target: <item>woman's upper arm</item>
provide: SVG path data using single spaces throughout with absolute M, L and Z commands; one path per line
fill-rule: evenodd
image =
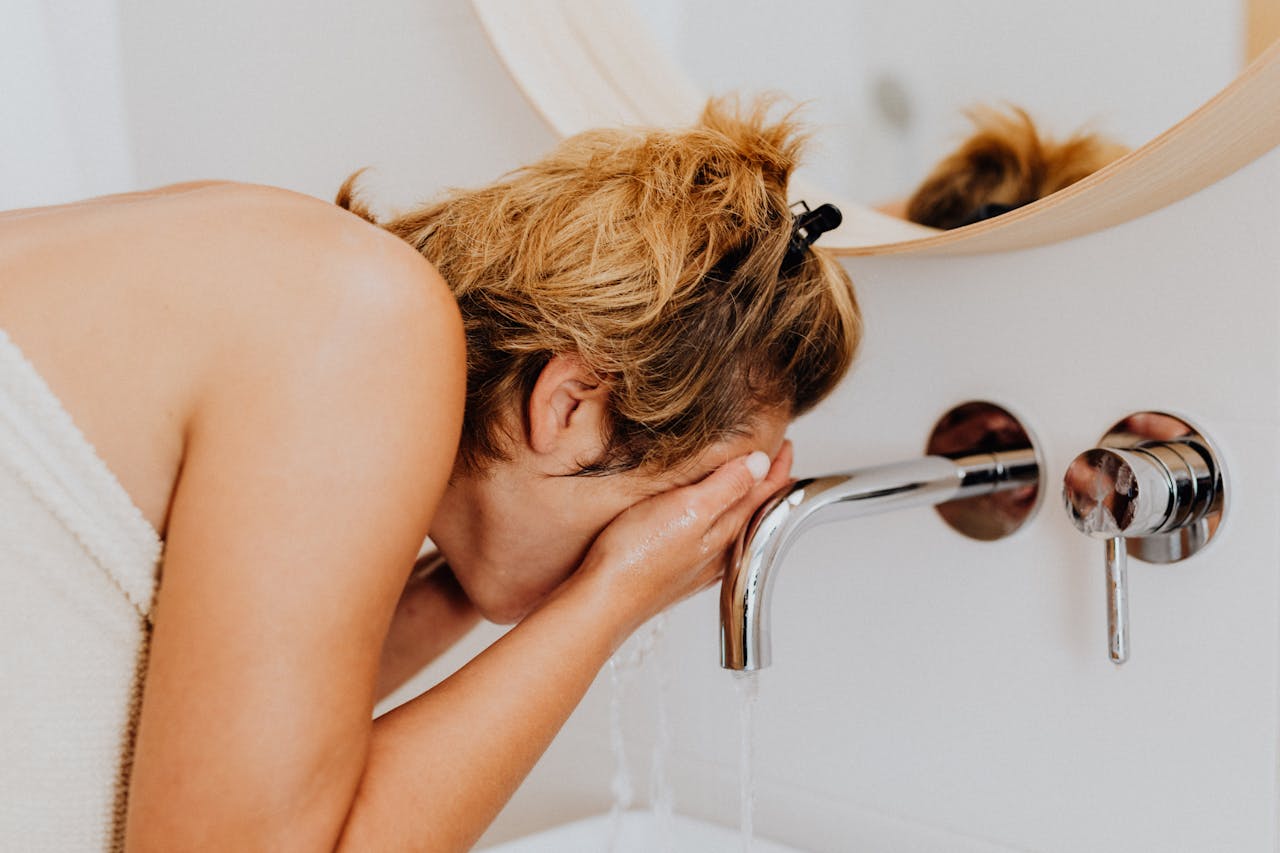
M 462 335 L 455 307 L 433 269 L 391 252 L 387 257 L 317 285 L 305 307 L 290 298 L 265 308 L 232 332 L 191 419 L 186 453 L 172 503 L 131 782 L 127 830 L 129 849 L 324 849 L 337 838 L 363 769 L 380 651 L 394 607 L 450 472 L 461 422 L 464 376 Z

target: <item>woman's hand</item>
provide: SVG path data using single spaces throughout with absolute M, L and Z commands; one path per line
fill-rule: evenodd
M 572 583 L 601 583 L 610 606 L 630 610 L 623 622 L 632 631 L 661 611 L 722 579 L 736 536 L 762 502 L 788 481 L 793 458 L 791 445 L 788 440 L 770 465 L 767 455 L 759 451 L 728 461 L 697 483 L 673 489 L 639 502 L 621 514 L 597 537 Z

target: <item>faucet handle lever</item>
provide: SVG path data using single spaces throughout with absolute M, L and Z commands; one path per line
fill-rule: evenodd
M 1112 663 L 1123 664 L 1128 658 L 1129 632 L 1127 574 L 1127 550 L 1124 537 L 1113 537 L 1104 541 L 1104 565 L 1106 581 L 1109 644 L 1109 653 Z

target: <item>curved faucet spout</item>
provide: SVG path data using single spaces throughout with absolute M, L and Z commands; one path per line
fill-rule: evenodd
M 773 572 L 799 534 L 815 525 L 907 507 L 936 504 L 1034 484 L 1039 476 L 1035 451 L 1029 448 L 968 455 L 960 457 L 932 456 L 826 476 L 796 480 L 776 492 L 756 512 L 739 539 L 721 590 L 721 666 L 733 670 L 759 670 L 771 664 L 769 621 L 770 583 Z

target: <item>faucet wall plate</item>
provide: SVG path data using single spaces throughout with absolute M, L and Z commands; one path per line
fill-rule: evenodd
M 1043 458 L 1029 432 L 1017 417 L 1002 407 L 985 401 L 970 401 L 952 408 L 937 421 L 926 445 L 926 454 L 943 456 L 954 459 L 979 454 L 1006 451 L 1032 451 L 1040 470 L 1044 470 Z M 1041 488 L 1038 480 L 1013 489 L 955 499 L 938 505 L 934 508 L 947 524 L 965 536 L 982 541 L 993 541 L 1013 534 L 1033 516 L 1040 504 Z

